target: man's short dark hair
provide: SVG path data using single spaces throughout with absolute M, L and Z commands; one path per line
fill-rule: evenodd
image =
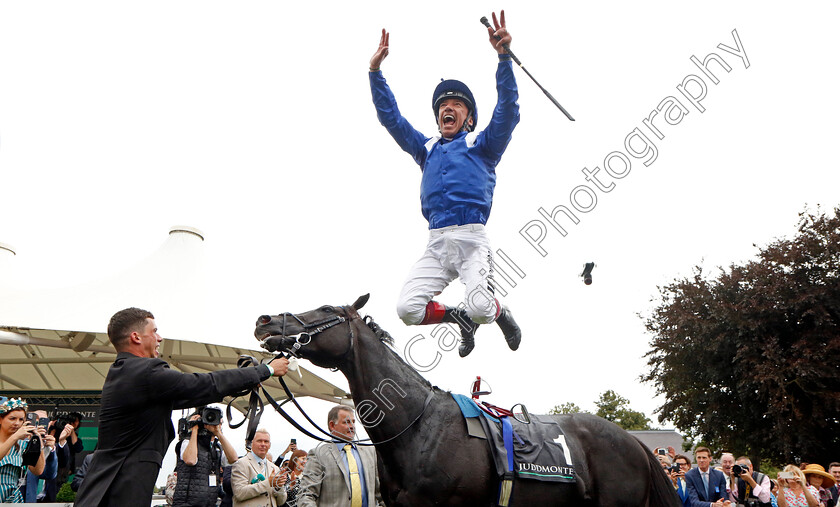
M 698 453 L 705 452 L 708 456 L 710 459 L 712 456 L 712 454 L 709 448 L 700 446 L 702 447 L 700 447 L 696 448 L 694 452 L 695 458 Z
M 80 412 L 75 412 L 75 411 L 67 414 L 67 418 L 71 421 L 75 422 L 77 420 L 81 423 L 83 416 Z
M 675 464 L 678 459 L 682 459 L 685 460 L 686 463 L 690 465 L 691 463 L 691 461 L 687 456 L 679 454 L 674 456 L 674 462 Z
M 153 314 L 146 310 L 132 307 L 120 311 L 113 315 L 109 323 L 107 331 L 110 341 L 116 349 L 122 348 L 132 332 L 142 330 L 142 326 L 146 324 L 146 319 L 154 319 Z
M 840 467 L 840 462 L 832 462 L 829 466 L 828 468 L 829 470 L 834 467 Z
M 331 422 L 336 423 L 339 419 L 339 413 L 342 411 L 346 411 L 352 413 L 354 412 L 353 408 L 345 405 L 336 405 L 329 410 L 328 417 L 328 423 Z

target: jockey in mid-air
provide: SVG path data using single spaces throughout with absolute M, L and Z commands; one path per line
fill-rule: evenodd
M 434 89 L 432 105 L 440 135 L 428 138 L 412 127 L 402 115 L 380 69 L 381 64 L 389 52 L 389 33 L 383 29 L 378 49 L 371 59 L 369 76 L 373 100 L 379 120 L 403 150 L 410 154 L 422 169 L 421 204 L 423 215 L 429 221 L 430 235 L 425 253 L 413 266 L 401 291 L 397 307 L 398 316 L 408 325 L 435 324 L 442 322 L 457 323 L 461 331 L 460 357 L 468 355 L 474 349 L 474 334 L 479 324 L 498 323 L 511 350 L 517 350 L 521 340 L 521 331 L 507 308 L 502 306 L 494 296 L 493 279 L 493 255 L 484 227 L 490 213 L 496 178 L 495 170 L 519 120 L 518 94 L 510 57 L 503 48 L 513 40 L 505 27 L 504 10 L 498 20 L 493 12 L 493 28 L 488 28 L 491 44 L 499 57 L 496 77 L 498 100 L 489 124 L 485 130 L 476 133 L 477 109 L 473 95 L 467 85 L 455 80 L 444 80 Z M 454 278 L 460 278 L 466 289 L 463 305 L 448 307 L 433 300 Z

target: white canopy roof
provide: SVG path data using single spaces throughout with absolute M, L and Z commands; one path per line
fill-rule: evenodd
M 12 396 L 29 391 L 81 392 L 100 391 L 109 367 L 116 354 L 107 337 L 106 330 L 109 319 L 118 310 L 132 306 L 148 309 L 154 314 L 164 340 L 161 346 L 161 357 L 175 369 L 185 372 L 204 372 L 235 367 L 239 355 L 245 354 L 260 358 L 270 358 L 269 354 L 236 346 L 213 331 L 212 324 L 217 318 L 206 303 L 206 278 L 203 271 L 203 236 L 200 231 L 187 227 L 174 227 L 160 249 L 135 267 L 120 274 L 78 287 L 31 291 L 7 286 L 9 270 L 14 269 L 14 249 L 5 245 L 0 250 L 0 393 Z M 295 395 L 309 396 L 337 403 L 351 403 L 346 392 L 300 367 L 284 377 Z M 274 398 L 285 399 L 284 394 L 276 377 L 264 383 Z M 243 398 L 236 404 L 242 410 L 248 401 Z

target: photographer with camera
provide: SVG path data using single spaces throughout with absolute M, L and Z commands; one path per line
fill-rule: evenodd
M 153 316 L 150 312 L 136 308 L 129 308 L 115 313 L 108 326 L 108 336 L 118 354 L 109 370 L 102 389 L 98 446 L 75 501 L 78 506 L 105 506 L 150 505 L 154 487 L 167 448 L 176 435 L 171 419 L 173 409 L 187 408 L 219 402 L 225 397 L 252 388 L 273 375 L 285 375 L 288 369 L 288 359 L 276 358 L 267 364 L 203 373 L 182 373 L 171 370 L 166 362 L 158 358 L 161 339 Z
M 771 505 L 770 490 L 771 490 L 769 477 L 761 473 L 753 471 L 753 467 L 750 459 L 745 456 L 740 456 L 735 462 L 731 469 L 732 475 L 732 483 L 735 485 L 732 492 L 736 499 L 738 505 L 743 505 L 747 507 L 768 507 Z
M 690 459 L 683 455 L 675 455 L 674 460 L 674 464 L 668 469 L 669 475 L 671 479 L 682 505 L 686 507 L 690 506 L 690 502 L 687 485 L 685 481 L 685 473 L 691 469 Z
M 657 454 L 656 457 L 660 464 L 666 475 L 668 475 L 672 465 L 672 462 L 670 457 L 664 454 Z
M 55 451 L 57 459 L 57 473 L 52 478 L 45 481 L 44 496 L 46 502 L 54 502 L 61 486 L 66 482 L 69 475 L 73 473 L 76 454 L 84 450 L 82 440 L 78 437 L 77 430 L 81 422 L 82 415 L 77 412 L 59 414 L 48 425 L 47 434 L 53 436 L 57 443 Z M 58 414 L 59 410 L 57 406 L 53 413 Z
M 23 503 L 22 487 L 25 483 L 25 475 L 28 470 L 37 476 L 43 473 L 45 466 L 45 456 L 41 451 L 43 447 L 43 436 L 46 430 L 37 428 L 27 420 L 26 412 L 28 407 L 26 402 L 18 398 L 9 399 L 4 397 L 0 397 L 0 503 Z
M 75 471 L 75 456 L 84 451 L 83 441 L 78 437 L 78 429 L 81 423 L 82 415 L 78 412 L 71 412 L 57 417 L 54 424 L 56 438 L 59 444 L 58 459 L 58 472 L 56 481 L 59 486 L 67 481 L 67 477 Z
M 54 485 L 58 467 L 56 437 L 48 432 L 42 437 L 43 446 L 42 451 L 45 457 L 45 467 L 43 473 L 39 475 L 35 475 L 32 471 L 27 471 L 24 495 L 25 503 L 36 503 L 39 499 L 43 502 L 53 502 L 55 499 Z M 27 415 L 27 420 L 38 428 L 47 428 L 49 425 L 49 420 L 47 412 L 42 410 L 38 410 Z M 53 486 L 53 496 L 49 497 L 49 485 Z M 39 487 L 43 481 L 43 490 Z
M 179 422 L 179 434 L 180 440 L 176 447 L 178 458 L 176 466 L 177 479 L 173 496 L 173 507 L 216 507 L 221 481 L 221 466 L 237 461 L 236 451 L 222 433 L 222 411 L 216 408 L 199 407 L 188 419 L 182 418 Z M 222 453 L 224 453 L 225 461 L 223 464 Z

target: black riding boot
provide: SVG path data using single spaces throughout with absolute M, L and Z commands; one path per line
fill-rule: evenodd
M 503 332 L 506 342 L 511 350 L 517 350 L 521 341 L 521 330 L 517 323 L 514 320 L 509 309 L 503 306 L 502 311 L 496 321 Z
M 461 308 L 454 308 L 446 306 L 442 322 L 455 323 L 459 326 L 462 338 L 459 348 L 459 353 L 460 357 L 465 357 L 474 349 L 474 335 L 478 325 L 470 319 L 465 310 Z

